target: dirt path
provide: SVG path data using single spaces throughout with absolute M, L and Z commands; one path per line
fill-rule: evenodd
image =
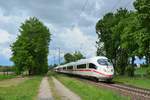
M 55 85 L 55 87 L 60 96 L 61 96 L 61 100 L 81 100 L 81 98 L 77 95 L 64 86 L 63 84 L 59 82 L 56 78 L 52 77 L 53 81 Z
M 48 79 L 49 78 L 45 77 L 41 80 L 43 81 L 41 82 L 38 96 L 38 100 L 54 100 L 51 93 L 48 81 Z

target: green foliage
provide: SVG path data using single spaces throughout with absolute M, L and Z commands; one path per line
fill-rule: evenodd
M 126 67 L 126 74 L 129 76 L 133 77 L 134 76 L 134 72 L 135 70 L 133 66 L 130 65 Z
M 81 60 L 79 59 L 84 59 L 85 57 L 80 53 L 82 52 L 77 51 L 79 52 L 75 51 L 74 55 L 73 53 L 74 59 L 74 61 Z
M 148 67 L 146 71 L 146 74 L 149 78 L 150 76 L 150 67 Z
M 149 66 L 146 64 L 141 65 L 142 68 L 145 68 Z
M 21 25 L 19 30 L 20 32 L 20 34 L 17 39 L 12 45 L 11 47 L 12 51 L 12 55 L 13 55 L 11 59 L 14 63 L 16 67 L 16 72 L 17 74 L 21 74 L 22 71 L 27 70 L 29 71 L 29 74 L 39 74 L 46 73 L 48 70 L 48 64 L 47 60 L 48 52 L 48 48 L 50 40 L 50 37 L 51 35 L 48 28 L 41 22 L 36 18 L 34 17 L 27 20 Z
M 143 55 L 145 55 L 147 59 L 147 63 L 150 63 L 150 22 L 149 24 L 150 20 L 150 8 L 149 4 L 150 6 L 150 1 L 148 0 L 137 0 L 134 2 L 134 6 L 137 11 L 138 15 L 138 18 L 140 25 L 141 30 L 138 32 L 137 31 L 137 35 L 138 43 L 140 47 L 139 52 L 143 53 Z
M 108 13 L 102 18 L 104 19 L 99 20 L 96 25 L 96 32 L 98 36 L 97 47 L 97 55 L 104 55 L 108 57 L 112 61 L 115 66 L 119 66 L 120 69 L 118 69 L 119 73 L 118 71 L 119 74 L 124 74 L 125 68 L 128 62 L 128 53 L 127 55 L 128 50 L 125 48 L 129 48 L 121 45 L 123 42 L 128 40 L 122 40 L 122 34 L 124 34 L 124 29 L 126 26 L 126 24 L 124 24 L 128 22 L 127 18 L 133 13 L 130 13 L 125 9 L 120 8 L 116 13 Z M 126 37 L 125 39 L 127 39 Z
M 64 55 L 65 63 L 67 63 L 75 61 L 86 58 L 80 53 L 82 52 L 77 51 L 79 52 L 76 51 L 75 53 L 71 54 L 72 53 L 67 53 Z
M 68 53 L 67 52 L 64 56 L 65 62 L 68 63 L 74 61 L 74 58 L 72 54 Z
M 145 25 L 145 27 L 150 27 L 150 22 L 149 24 L 150 18 L 150 11 L 149 13 L 150 9 L 150 5 L 149 7 L 150 1 L 148 0 L 137 0 L 134 2 L 134 6 L 137 11 L 138 11 L 138 14 L 139 18 L 143 25 Z

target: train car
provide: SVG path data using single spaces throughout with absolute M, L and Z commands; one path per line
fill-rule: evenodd
M 82 59 L 75 62 L 67 63 L 68 64 L 58 66 L 53 69 L 57 72 L 72 74 L 81 76 L 86 77 L 91 77 L 97 79 L 99 81 L 111 81 L 113 77 L 114 73 L 114 69 L 112 64 L 108 58 L 103 56 L 99 56 L 95 57 L 87 59 Z

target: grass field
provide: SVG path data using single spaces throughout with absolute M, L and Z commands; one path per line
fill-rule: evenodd
M 77 94 L 83 99 L 81 100 L 129 100 L 129 98 L 125 97 L 122 96 L 118 94 L 113 92 L 113 91 L 101 88 L 97 88 L 96 86 L 91 85 L 87 83 L 82 82 L 66 76 L 64 75 L 58 75 L 50 74 L 53 75 L 58 79 L 67 87 L 73 91 Z
M 23 82 L 21 82 L 21 83 L 14 86 L 15 85 L 11 86 L 11 85 L 7 87 L 1 87 L 0 85 L 0 100 L 32 100 L 36 99 L 34 100 L 38 99 L 36 98 L 37 96 L 39 87 L 42 77 L 38 76 L 30 78 L 29 78 Z
M 135 69 L 135 75 L 141 75 L 141 76 L 145 75 L 148 68 L 149 67 L 143 67 Z
M 0 75 L 0 80 L 8 79 L 15 78 L 17 76 L 15 75 Z
M 142 88 L 150 89 L 150 79 L 143 77 L 134 77 L 120 76 L 114 76 L 116 77 L 112 80 L 118 82 L 125 84 L 134 86 Z
M 143 67 L 139 68 L 138 67 L 135 71 L 135 76 L 134 77 L 122 76 L 115 76 L 113 80 L 113 81 L 118 82 L 125 84 L 134 86 L 142 88 L 150 89 L 150 78 L 148 78 L 144 76 L 146 73 L 147 68 L 145 67 L 141 68 Z

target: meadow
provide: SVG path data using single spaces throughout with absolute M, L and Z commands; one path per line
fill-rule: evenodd
M 39 87 L 42 77 L 40 76 L 34 76 L 36 77 L 20 78 L 15 78 L 11 79 L 14 80 L 10 82 L 12 83 L 10 84 L 9 80 L 12 80 L 10 79 L 8 80 L 4 80 L 0 81 L 0 100 L 36 100 L 37 98 L 36 99 L 38 92 Z
M 116 82 L 120 83 L 134 86 L 142 88 L 150 89 L 150 78 L 146 76 L 146 73 L 147 67 L 143 67 L 135 69 L 135 76 L 134 77 L 122 76 L 115 76 L 113 80 L 115 82 Z

